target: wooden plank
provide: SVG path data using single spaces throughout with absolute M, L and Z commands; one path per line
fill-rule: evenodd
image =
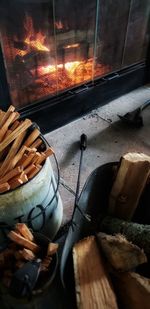
M 148 177 L 150 173 L 150 156 L 146 155 L 142 153 L 128 153 L 123 156 L 121 160 L 119 169 L 110 194 L 108 211 L 110 215 L 114 215 L 122 219 L 131 219 L 138 204 L 139 200 L 147 181 Z
M 77 306 L 78 309 L 96 309 L 100 308 L 105 309 L 114 309 L 118 308 L 116 299 L 109 276 L 107 272 L 98 247 L 94 236 L 92 236 L 82 240 L 74 246 L 73 251 L 73 259 L 75 279 Z

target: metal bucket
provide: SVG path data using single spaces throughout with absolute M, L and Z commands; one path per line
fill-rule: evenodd
M 61 199 L 59 194 L 56 190 L 57 186 L 54 175 L 52 167 L 49 158 L 47 158 L 42 168 L 36 176 L 28 182 L 24 184 L 16 189 L 4 194 L 0 194 L 0 244 L 5 240 L 8 230 L 14 226 L 18 222 L 23 222 L 27 223 L 30 228 L 34 231 L 40 231 L 47 235 L 51 239 L 53 239 L 57 232 L 61 224 L 62 220 L 63 211 Z

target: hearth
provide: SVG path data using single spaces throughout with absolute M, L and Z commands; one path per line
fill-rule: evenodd
M 51 130 L 81 115 L 112 98 L 144 83 L 148 80 L 147 73 L 148 68 L 147 57 L 149 42 L 148 24 L 149 20 L 149 0 L 127 0 L 124 4 L 120 1 L 78 0 L 74 1 L 70 0 L 10 0 L 6 1 L 2 0 L 0 6 L 1 53 L 0 57 L 1 73 L 1 105 L 4 109 L 11 103 L 17 107 L 24 117 L 28 115 L 39 123 L 46 130 Z

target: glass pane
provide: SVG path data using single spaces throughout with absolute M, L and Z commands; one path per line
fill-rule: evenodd
M 0 8 L 1 41 L 3 52 L 6 70 L 12 101 L 14 105 L 20 107 L 46 97 L 49 95 L 55 95 L 57 92 L 57 84 L 53 66 L 51 70 L 51 79 L 50 81 L 47 75 L 46 67 L 50 64 L 55 67 L 56 59 L 52 47 L 55 41 L 54 37 L 53 18 L 53 8 L 52 1 L 13 1 L 1 1 Z
M 65 89 L 68 89 L 85 82 L 91 80 L 93 76 L 92 72 L 93 68 L 93 56 L 95 33 L 96 4 L 96 0 L 85 0 L 87 1 L 79 0 L 74 1 L 70 0 L 64 0 L 62 6 L 62 0 L 55 0 L 54 16 L 54 23 L 56 38 L 57 71 L 58 77 L 58 90 L 59 92 Z
M 126 39 L 122 66 L 126 66 L 140 61 L 145 59 L 149 40 L 149 35 L 148 22 L 150 11 L 150 1 L 148 0 L 132 0 L 131 3 L 130 13 Z
M 124 45 L 128 20 L 130 5 L 130 0 L 123 1 L 117 0 L 99 0 L 99 19 L 97 28 L 97 36 L 96 57 L 95 76 L 99 76 L 96 70 L 97 66 L 101 65 L 105 68 L 103 74 L 105 74 L 105 69 L 109 72 L 112 72 L 121 68 L 122 58 L 124 47 Z

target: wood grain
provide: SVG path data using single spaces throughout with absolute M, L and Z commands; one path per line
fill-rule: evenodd
M 94 236 L 92 236 L 82 240 L 74 246 L 73 251 L 73 259 L 75 279 L 75 283 L 77 304 L 77 309 L 96 309 L 100 308 L 105 309 L 114 309 L 118 308 L 115 294 L 112 287 L 109 276 L 106 270 L 101 254 L 99 250 Z

